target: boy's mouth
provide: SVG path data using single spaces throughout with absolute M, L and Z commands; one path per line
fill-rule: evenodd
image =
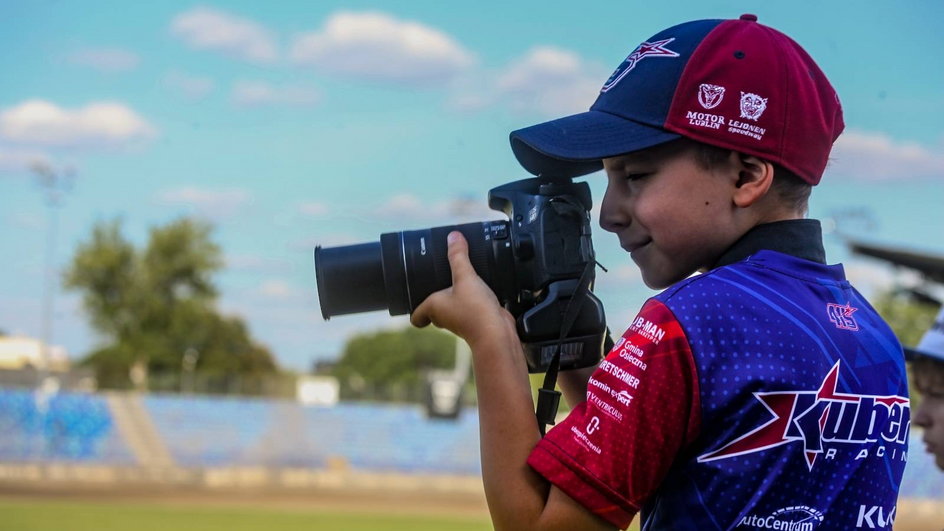
M 621 243 L 621 247 L 628 252 L 632 253 L 648 244 L 653 240 L 650 239 L 647 239 L 634 242 Z

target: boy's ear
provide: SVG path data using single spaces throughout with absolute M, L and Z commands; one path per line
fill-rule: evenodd
M 735 205 L 742 208 L 750 206 L 766 195 L 772 186 L 774 177 L 774 167 L 772 163 L 752 155 L 736 154 L 738 160 L 737 171 L 738 171 L 736 187 L 734 191 L 733 198 Z

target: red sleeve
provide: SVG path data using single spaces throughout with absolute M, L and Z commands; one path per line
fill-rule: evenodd
M 541 440 L 529 457 L 528 464 L 548 480 L 591 511 L 621 528 L 627 527 L 644 502 L 658 487 L 678 454 L 697 437 L 699 426 L 699 405 L 697 375 L 690 347 L 682 329 L 669 309 L 657 300 L 649 300 L 589 380 L 586 399 Z

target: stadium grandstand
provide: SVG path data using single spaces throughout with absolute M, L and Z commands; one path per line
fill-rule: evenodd
M 93 465 L 122 468 L 135 467 L 151 471 L 178 471 L 177 477 L 197 480 L 212 471 L 266 470 L 297 470 L 477 477 L 480 472 L 476 411 L 467 408 L 456 420 L 429 419 L 421 406 L 341 402 L 333 406 L 307 406 L 294 401 L 258 398 L 107 392 L 100 393 L 61 391 L 51 394 L 28 389 L 0 388 L 0 468 L 9 478 L 11 469 L 25 465 Z M 942 499 L 944 475 L 935 469 L 932 458 L 924 452 L 916 433 L 912 433 L 902 497 Z

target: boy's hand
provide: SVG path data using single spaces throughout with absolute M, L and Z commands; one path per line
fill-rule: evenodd
M 469 259 L 467 242 L 460 232 L 454 231 L 447 236 L 448 257 L 452 275 L 452 286 L 432 294 L 423 301 L 414 311 L 411 316 L 411 322 L 414 326 L 423 327 L 431 323 L 438 327 L 449 330 L 466 340 L 470 345 L 480 339 L 507 326 L 515 327 L 514 318 L 500 304 L 492 289 L 478 276 Z

